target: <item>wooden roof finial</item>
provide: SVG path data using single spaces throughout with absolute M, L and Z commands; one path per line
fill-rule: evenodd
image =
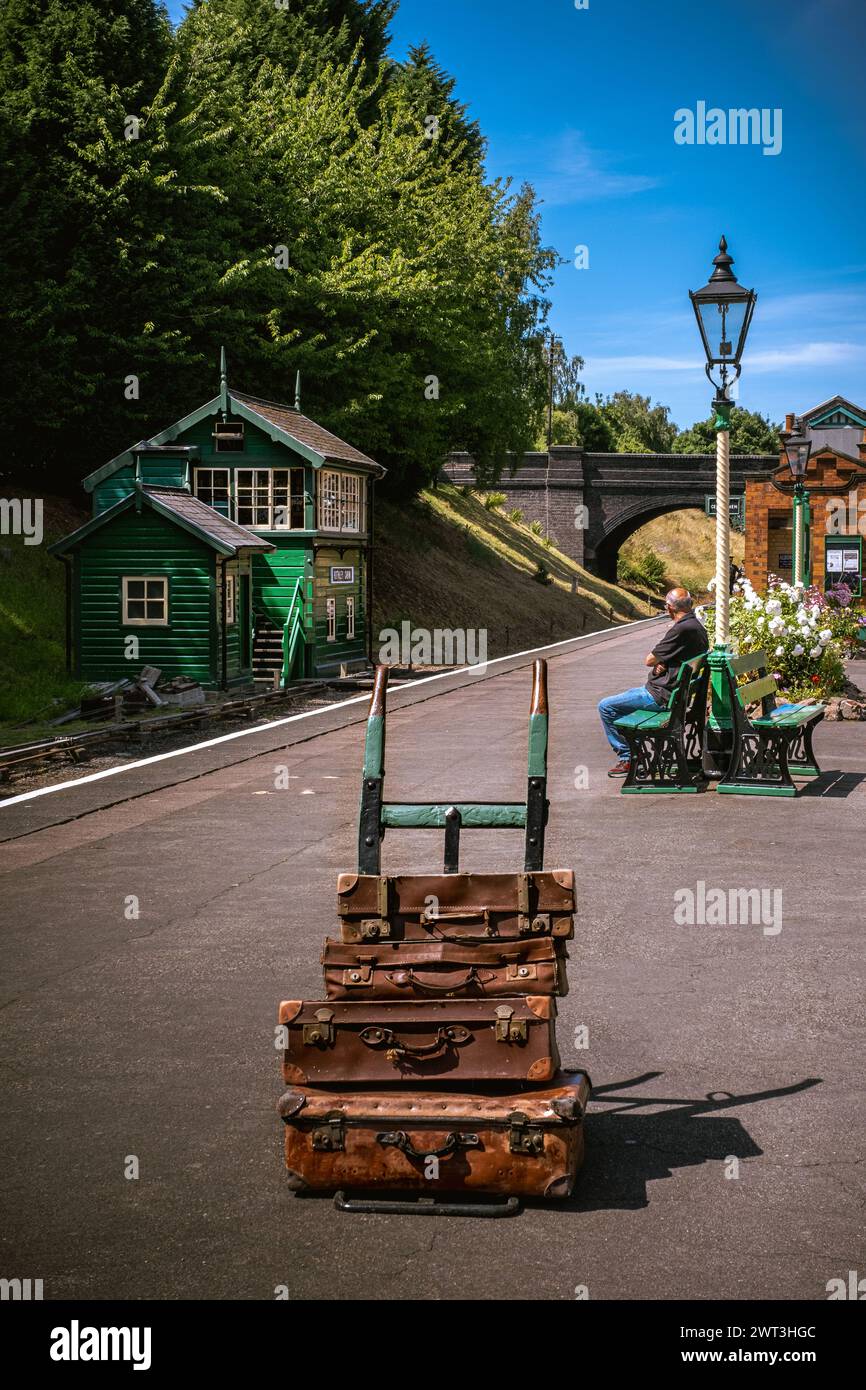
M 221 345 L 220 356 L 220 399 L 221 409 L 224 415 L 228 412 L 227 365 L 225 347 Z
M 300 413 L 301 405 L 301 376 L 300 369 L 298 369 L 296 374 L 295 395 L 295 401 L 294 408 L 296 412 Z

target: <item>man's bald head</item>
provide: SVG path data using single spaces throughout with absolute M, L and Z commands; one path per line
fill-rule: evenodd
M 666 596 L 665 605 L 678 615 L 682 615 L 691 612 L 693 607 L 693 599 L 687 590 L 682 587 L 674 587 Z

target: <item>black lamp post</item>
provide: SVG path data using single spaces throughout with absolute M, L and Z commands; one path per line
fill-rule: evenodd
M 805 432 L 802 419 L 797 418 L 793 431 L 783 435 L 783 443 L 788 465 L 795 483 L 793 509 L 793 549 L 792 566 L 794 583 L 806 586 L 808 582 L 808 549 L 807 545 L 808 525 L 810 521 L 808 495 L 805 482 L 812 445 L 811 440 Z
M 690 295 L 706 356 L 705 370 L 716 391 L 713 402 L 717 435 L 716 504 L 715 640 L 717 648 L 727 649 L 729 637 L 730 520 L 729 505 L 730 438 L 729 428 L 732 405 L 728 392 L 740 375 L 742 357 L 757 297 L 755 291 L 746 289 L 739 284 L 732 270 L 733 258 L 728 254 L 726 239 L 722 237 L 713 263 L 714 269 L 707 284 Z
M 732 407 L 729 390 L 739 378 L 743 353 L 757 297 L 755 291 L 742 288 L 731 269 L 733 262 L 722 236 L 708 284 L 690 294 L 706 358 L 705 372 L 716 389 L 713 404 L 717 437 L 716 488 L 715 644 L 708 657 L 711 685 L 711 709 L 706 728 L 703 763 L 705 772 L 709 777 L 721 777 L 730 757 L 733 718 L 730 703 L 727 662 L 729 656 L 730 550 L 730 418 Z

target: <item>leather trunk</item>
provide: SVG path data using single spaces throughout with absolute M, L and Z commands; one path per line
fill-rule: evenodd
M 338 909 L 342 923 L 341 936 L 344 943 L 383 940 L 429 941 L 434 940 L 461 941 L 528 938 L 547 935 L 565 938 L 573 936 L 574 878 L 572 870 L 516 874 L 477 874 L 380 876 L 344 874 L 338 878 Z
M 283 1097 L 278 1108 L 285 1124 L 285 1159 L 291 1189 L 298 1191 L 375 1190 L 506 1194 L 512 1196 L 565 1199 L 572 1191 L 584 1152 L 583 1116 L 590 1093 L 590 1079 L 582 1072 L 559 1072 L 546 1087 L 532 1087 L 515 1092 L 498 1085 L 456 1092 L 445 1087 L 375 1091 L 328 1091 L 293 1087 Z
M 451 1075 L 462 1084 L 478 1081 L 547 1082 L 560 1066 L 555 1037 L 556 1001 L 550 996 L 528 996 L 497 1000 L 432 1000 L 401 1002 L 288 1001 L 281 1004 L 279 1020 L 286 1030 L 283 1073 L 286 1084 L 375 1085 L 416 1080 L 440 1080 Z
M 564 995 L 568 992 L 565 945 L 561 940 L 545 937 L 536 939 L 494 942 L 451 943 L 438 941 L 347 944 L 326 940 L 322 960 L 327 999 L 354 1000 L 376 999 L 483 998 L 523 995 Z

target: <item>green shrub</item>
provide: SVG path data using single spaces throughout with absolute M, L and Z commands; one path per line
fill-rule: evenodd
M 535 581 L 543 585 L 551 585 L 553 581 L 548 569 L 542 561 L 537 561 L 536 571 L 533 576 Z
M 524 516 L 523 511 L 517 507 L 508 512 L 508 519 L 513 523 L 518 524 L 523 522 Z
M 505 494 L 501 492 L 490 492 L 484 498 L 484 506 L 488 511 L 492 511 L 501 507 L 507 499 Z
M 541 521 L 536 520 L 531 523 L 529 528 L 532 534 L 536 536 L 541 536 L 543 529 Z
M 617 575 L 620 583 L 637 584 L 660 592 L 664 591 L 668 583 L 664 562 L 658 554 L 646 547 L 630 557 L 620 554 L 618 558 Z

